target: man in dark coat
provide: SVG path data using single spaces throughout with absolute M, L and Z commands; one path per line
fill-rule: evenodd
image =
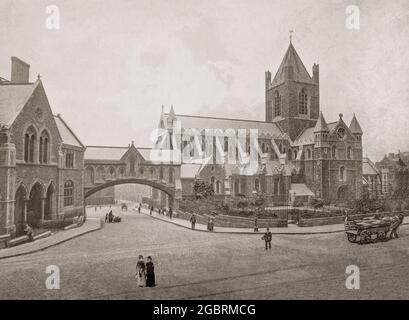
M 196 221 L 196 217 L 195 214 L 192 214 L 191 219 L 190 217 L 191 227 L 193 231 L 195 228 Z
M 263 235 L 262 240 L 266 241 L 265 242 L 265 250 L 269 249 L 270 251 L 271 249 L 272 234 L 269 230 L 269 228 L 267 228 L 267 230 L 265 234 Z
M 169 216 L 170 220 L 172 220 L 173 212 L 172 208 L 170 206 L 169 211 Z

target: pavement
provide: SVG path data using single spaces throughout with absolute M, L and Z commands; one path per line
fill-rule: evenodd
M 141 300 L 173 299 L 343 299 L 409 299 L 409 277 L 404 277 L 409 261 L 409 226 L 403 226 L 399 231 L 399 239 L 365 245 L 349 243 L 343 233 L 311 235 L 273 235 L 272 249 L 267 251 L 259 235 L 197 232 L 152 218 L 145 214 L 138 214 L 134 211 L 123 212 L 113 207 L 114 213 L 122 216 L 122 222 L 105 224 L 101 231 L 89 233 L 48 249 L 27 255 L 0 260 L 0 299 L 137 299 Z M 152 256 L 155 266 L 156 288 L 139 288 L 135 280 L 135 266 L 139 255 Z M 350 275 L 350 266 L 359 267 L 360 290 L 353 290 L 346 288 L 346 280 Z M 47 289 L 47 280 L 50 276 L 46 269 L 51 265 L 59 268 L 59 290 Z
M 284 235 L 298 235 L 321 234 L 344 232 L 344 224 L 327 225 L 323 226 L 305 227 L 299 227 L 294 224 L 289 224 L 288 227 L 269 227 L 271 234 Z M 213 231 L 208 231 L 207 226 L 202 224 L 196 223 L 195 227 L 195 231 L 218 233 L 243 234 L 262 234 L 265 232 L 265 228 L 259 228 L 259 232 L 254 232 L 254 228 L 237 228 L 217 227 L 215 226 Z M 185 228 L 191 229 L 191 222 L 181 218 L 173 217 L 171 221 L 168 216 L 160 215 L 156 212 L 153 212 L 151 216 L 148 209 L 142 209 L 142 213 L 147 215 L 154 219 L 156 219 L 179 226 Z
M 299 227 L 294 224 L 288 224 L 288 227 L 270 227 L 270 233 L 278 235 L 301 235 L 324 234 L 345 232 L 344 223 L 340 224 L 337 224 L 307 227 Z M 195 227 L 195 231 L 218 233 L 245 234 L 262 234 L 265 232 L 265 228 L 259 228 L 259 232 L 254 232 L 254 228 L 237 228 L 217 227 L 215 226 L 213 231 L 208 231 L 206 225 L 196 223 Z M 191 229 L 191 223 L 187 220 L 175 217 L 169 218 L 168 216 L 160 215 L 156 212 L 154 212 L 150 216 L 149 209 L 142 208 L 142 213 L 147 215 L 154 219 L 156 219 L 179 226 L 185 228 Z M 409 217 L 404 217 L 403 225 L 409 224 Z
M 39 239 L 33 242 L 30 242 L 13 247 L 0 250 L 0 259 L 2 259 L 24 255 L 33 253 L 38 252 L 65 242 L 91 232 L 101 229 L 102 225 L 100 219 L 93 218 L 89 218 L 82 226 L 68 230 L 63 231 L 59 231 L 46 238 Z

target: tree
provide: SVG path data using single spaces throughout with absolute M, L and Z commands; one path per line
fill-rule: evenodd
M 198 199 L 206 198 L 213 195 L 214 193 L 213 186 L 210 184 L 209 184 L 202 180 L 196 180 L 193 187 L 193 191 L 197 200 Z

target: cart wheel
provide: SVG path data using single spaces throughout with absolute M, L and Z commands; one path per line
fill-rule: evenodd
M 381 241 L 382 241 L 386 239 L 386 232 L 384 231 L 379 231 L 377 234 L 377 239 Z
M 360 233 L 360 237 L 361 243 L 369 243 L 371 239 L 371 233 L 369 231 L 365 230 Z
M 356 242 L 357 237 L 356 235 L 351 233 L 347 233 L 347 238 L 349 242 L 354 243 Z

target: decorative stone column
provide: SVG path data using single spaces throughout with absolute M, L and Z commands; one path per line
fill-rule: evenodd
M 8 128 L 3 125 L 0 129 L 0 235 L 9 234 L 14 238 L 16 228 L 14 224 L 15 190 L 16 168 L 16 152 L 15 145 L 10 142 L 10 132 Z

